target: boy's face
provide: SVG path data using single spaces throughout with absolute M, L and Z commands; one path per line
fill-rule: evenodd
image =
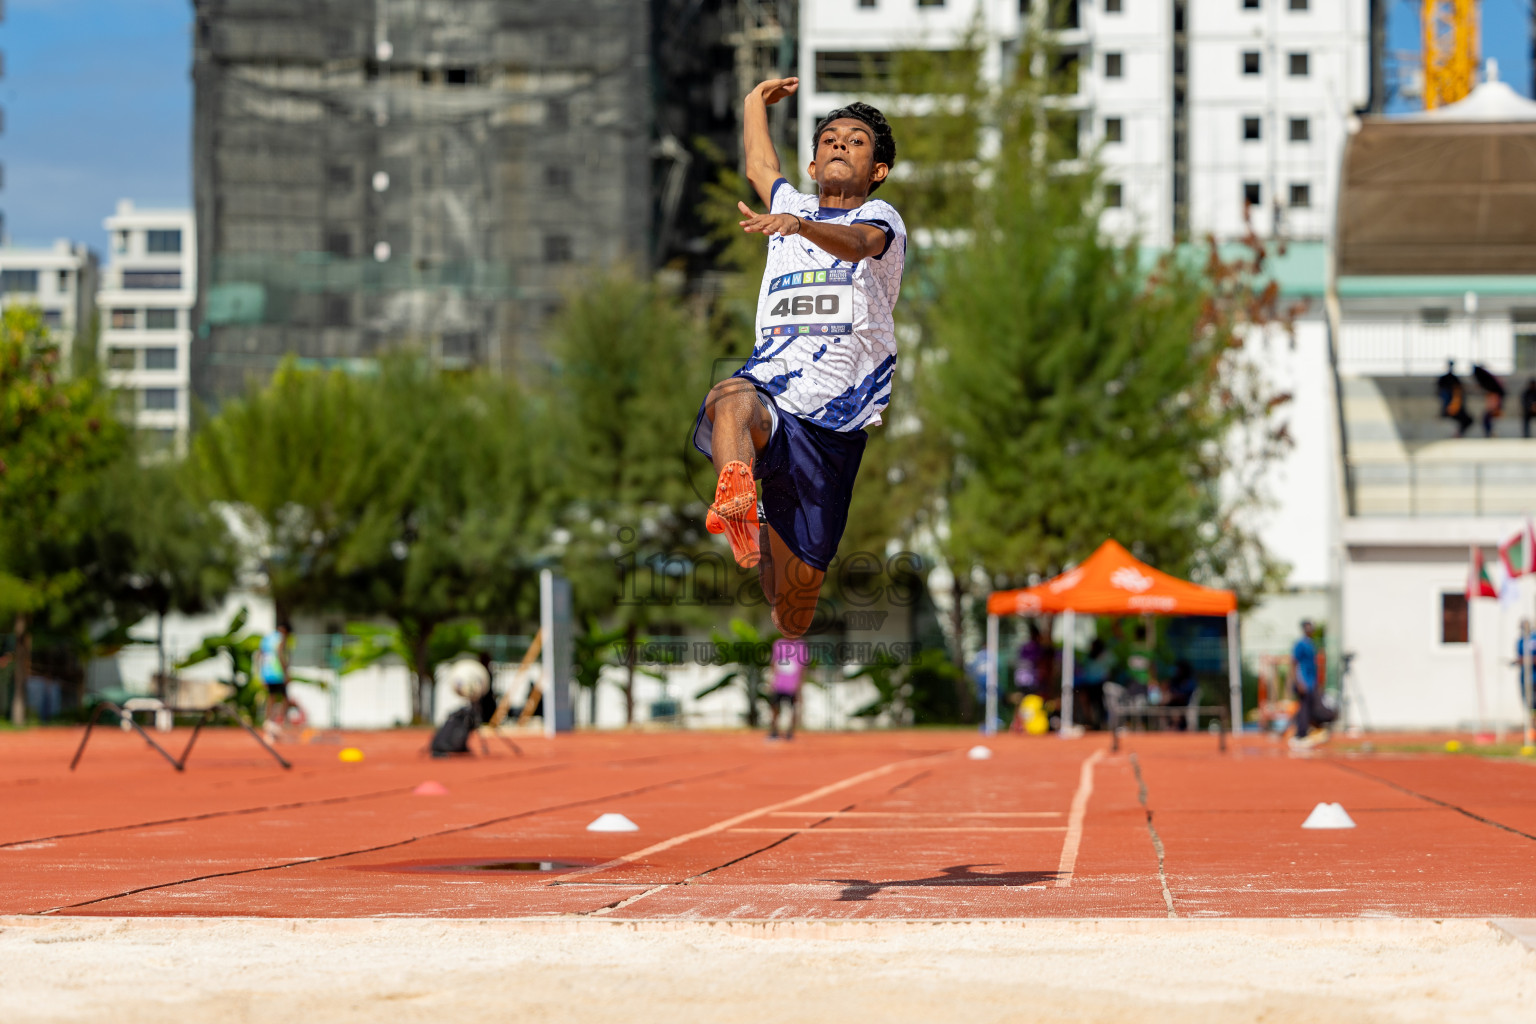
M 863 122 L 854 118 L 838 118 L 823 128 L 815 141 L 814 158 L 808 168 L 810 177 L 823 189 L 829 188 L 867 195 L 871 185 L 883 181 L 889 172 L 888 165 L 874 162 L 874 139 L 872 130 Z

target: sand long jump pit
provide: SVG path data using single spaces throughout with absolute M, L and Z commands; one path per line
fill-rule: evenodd
M 424 733 L 359 734 L 285 746 L 286 770 L 233 730 L 205 735 L 184 772 L 173 771 L 132 735 L 106 730 L 69 772 L 77 731 L 42 730 L 6 738 L 0 759 L 0 1021 L 557 1020 L 757 1021 L 764 1020 L 1383 1021 L 1536 1020 L 1536 885 L 1536 773 L 1528 763 L 1464 757 L 1326 752 L 1300 759 L 1253 738 L 1222 755 L 1208 736 L 1133 736 L 1117 754 L 1101 736 L 1070 741 L 995 736 L 987 759 L 967 757 L 976 735 L 959 731 L 806 736 L 782 745 L 749 734 L 577 735 L 444 763 L 421 756 Z M 1306 831 L 1301 824 L 1321 801 L 1342 805 L 1355 828 Z M 624 815 L 633 831 L 589 832 L 601 815 Z M 364 751 L 362 761 L 338 759 L 343 744 Z

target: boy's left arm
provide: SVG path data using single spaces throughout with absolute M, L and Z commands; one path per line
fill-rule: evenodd
M 766 235 L 801 235 L 813 244 L 838 259 L 855 263 L 867 258 L 881 256 L 888 247 L 889 237 L 886 230 L 872 223 L 857 223 L 850 225 L 829 224 L 791 214 L 755 213 L 742 201 L 737 206 L 746 219 L 739 222 L 745 232 L 761 232 Z

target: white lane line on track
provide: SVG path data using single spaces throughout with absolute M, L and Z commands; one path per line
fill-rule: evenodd
M 744 822 L 823 797 L 906 768 L 913 768 L 940 759 L 959 757 L 961 751 L 945 751 L 940 753 L 889 763 L 829 784 L 793 798 L 768 805 L 734 816 L 696 830 L 673 837 L 632 853 L 626 854 L 601 864 L 572 872 L 562 877 L 569 879 L 590 875 L 642 859 L 701 838 L 731 829 Z
M 1070 808 L 1068 823 L 1055 883 L 1056 887 L 1070 887 L 1081 842 L 1083 827 L 1087 806 L 1093 790 L 1093 771 L 1095 764 L 1105 756 L 1102 749 L 1093 752 L 1081 765 L 1079 783 Z
M 1010 812 L 966 811 L 936 812 L 880 811 L 854 811 L 825 810 L 821 811 L 773 811 L 770 816 L 781 817 L 824 817 L 883 818 L 887 817 L 906 818 L 1028 818 L 1062 817 L 1065 812 L 1053 811 Z
M 882 833 L 894 835 L 903 835 L 913 833 L 956 833 L 1001 832 L 1013 833 L 1030 832 L 1047 832 L 1056 833 L 1068 831 L 1066 826 L 1041 826 L 1037 827 L 1005 826 L 903 827 L 820 827 L 800 828 L 787 825 L 778 828 L 750 827 L 728 829 L 732 833 L 758 833 L 814 835 L 824 833 Z

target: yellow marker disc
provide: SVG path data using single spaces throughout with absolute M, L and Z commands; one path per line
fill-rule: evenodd
M 352 763 L 364 761 L 364 755 L 362 751 L 353 747 L 343 748 L 338 755 L 340 761 Z
M 1448 752 L 1457 752 L 1461 750 L 1462 746 L 1460 742 L 1456 740 L 1451 740 L 1446 742 L 1444 749 Z
M 1520 750 L 1521 755 L 1527 757 L 1536 756 L 1536 746 L 1525 745 L 1521 747 Z

